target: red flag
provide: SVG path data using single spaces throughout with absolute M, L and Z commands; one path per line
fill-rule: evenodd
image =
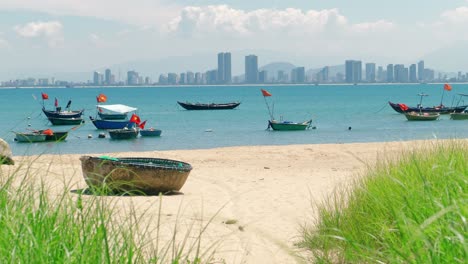
M 107 99 L 106 95 L 105 95 L 101 93 L 101 95 L 100 93 L 97 97 L 97 101 L 98 103 L 102 103 L 107 101 Z
M 55 98 L 55 104 L 54 102 L 55 107 L 58 107 L 58 100 L 59 99 Z
M 47 100 L 49 97 L 48 98 L 48 94 L 44 93 L 41 93 L 42 97 L 43 100 Z
M 451 91 L 452 89 L 452 87 L 448 84 L 444 84 L 444 90 Z
M 263 89 L 261 89 L 262 95 L 265 97 L 272 96 L 271 93 L 270 93 L 267 91 Z
M 140 124 L 139 123 L 139 128 L 141 129 L 145 129 L 144 128 L 146 124 L 146 119 L 145 121 Z
M 407 105 L 405 104 L 399 104 L 400 109 L 403 111 L 407 111 L 409 109 Z
M 132 115 L 129 121 L 133 123 L 136 123 L 138 125 L 140 124 L 140 120 L 141 121 L 139 116 L 135 114 L 132 114 Z

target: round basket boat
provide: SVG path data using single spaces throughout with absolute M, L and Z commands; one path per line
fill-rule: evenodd
M 180 190 L 184 184 L 192 168 L 190 164 L 181 161 L 155 158 L 143 158 L 139 157 L 125 158 L 121 158 L 82 156 L 80 157 L 84 179 L 90 188 L 96 190 L 108 190 L 116 192 L 125 192 L 136 193 L 141 192 L 145 194 L 156 194 Z

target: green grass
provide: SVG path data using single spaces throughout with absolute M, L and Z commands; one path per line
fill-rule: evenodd
M 132 210 L 123 220 L 113 202 L 124 197 L 99 195 L 85 195 L 81 193 L 74 193 L 67 189 L 58 194 L 52 193 L 50 188 L 43 184 L 34 184 L 28 177 L 21 179 L 16 171 L 13 175 L 1 175 L 0 188 L 0 263 L 174 263 L 210 263 L 215 250 L 213 245 L 201 251 L 201 237 L 211 220 L 206 223 L 200 222 L 199 229 L 190 229 L 185 233 L 179 234 L 178 223 L 174 223 L 172 241 L 161 242 L 159 236 L 159 232 L 162 210 L 162 196 L 159 197 L 159 210 L 156 217 L 149 222 L 157 222 L 157 227 L 152 230 L 141 221 L 144 217 Z
M 467 230 L 468 197 L 467 193 L 468 177 L 468 147 L 465 141 L 452 141 L 401 154 L 397 161 L 380 163 L 366 175 L 358 180 L 349 188 L 341 188 L 325 201 L 318 205 L 318 216 L 313 227 L 303 227 L 303 241 L 300 245 L 311 251 L 315 263 L 464 263 L 468 259 Z

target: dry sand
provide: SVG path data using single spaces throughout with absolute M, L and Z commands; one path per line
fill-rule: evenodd
M 194 167 L 181 191 L 181 195 L 162 196 L 162 212 L 161 245 L 171 240 L 174 224 L 178 223 L 178 241 L 182 241 L 190 226 L 195 225 L 194 231 L 199 227 L 201 221 L 204 225 L 212 219 L 202 237 L 202 246 L 206 248 L 215 243 L 216 252 L 215 257 L 216 263 L 298 263 L 305 262 L 298 256 L 308 256 L 304 252 L 300 252 L 294 244 L 301 239 L 301 226 L 307 223 L 311 224 L 315 213 L 313 204 L 322 200 L 338 186 L 348 183 L 360 175 L 378 159 L 382 160 L 412 147 L 425 145 L 427 141 L 405 142 L 300 145 L 231 147 L 202 150 L 159 151 L 138 153 L 102 153 L 118 157 L 152 157 L 174 159 L 190 163 Z M 14 157 L 16 166 L 2 166 L 3 176 L 16 170 L 19 175 L 26 174 L 45 179 L 59 194 L 66 185 L 73 190 L 86 189 L 87 185 L 82 177 L 80 155 L 44 155 L 28 157 Z M 133 207 L 141 217 L 141 221 L 151 224 L 147 236 L 154 237 L 160 200 L 158 196 L 115 197 L 104 197 L 113 201 L 123 216 Z

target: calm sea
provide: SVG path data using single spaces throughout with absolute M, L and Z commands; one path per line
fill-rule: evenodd
M 197 149 L 232 146 L 336 143 L 390 141 L 398 141 L 416 139 L 449 138 L 468 138 L 468 121 L 454 121 L 443 115 L 440 120 L 431 122 L 408 122 L 403 115 L 398 114 L 391 109 L 387 102 L 391 101 L 415 105 L 420 102 L 418 93 L 424 92 L 430 95 L 423 100 L 424 105 L 430 106 L 439 104 L 442 98 L 443 84 L 417 85 L 329 85 L 287 86 L 217 86 L 195 87 L 154 87 L 84 88 L 40 88 L 0 89 L 0 105 L 2 120 L 0 124 L 0 136 L 9 143 L 15 155 L 82 153 L 89 153 L 186 149 Z M 97 136 L 104 131 L 97 130 L 89 120 L 89 116 L 96 116 L 96 96 L 103 92 L 108 98 L 107 104 L 126 104 L 138 108 L 138 114 L 142 120 L 147 120 L 147 127 L 162 129 L 162 136 L 157 138 L 139 138 L 132 140 L 111 140 L 108 136 L 103 139 Z M 24 143 L 15 142 L 13 131 L 50 128 L 57 131 L 70 129 L 70 126 L 51 126 L 41 110 L 41 91 L 49 94 L 49 100 L 45 101 L 46 108 L 52 109 L 56 97 L 63 108 L 68 100 L 72 100 L 72 109 L 85 109 L 86 122 L 82 127 L 70 132 L 66 142 Z M 315 129 L 304 131 L 266 131 L 269 115 L 264 99 L 260 92 L 261 88 L 268 90 L 274 96 L 267 98 L 270 106 L 274 106 L 274 115 L 278 119 L 282 116 L 284 120 L 303 121 L 312 118 Z M 177 100 L 195 102 L 221 102 L 240 101 L 241 105 L 233 110 L 205 111 L 187 111 L 178 106 Z M 468 94 L 468 86 L 464 84 L 453 84 L 453 90 L 444 94 L 444 105 L 455 105 L 458 100 L 458 92 Z

